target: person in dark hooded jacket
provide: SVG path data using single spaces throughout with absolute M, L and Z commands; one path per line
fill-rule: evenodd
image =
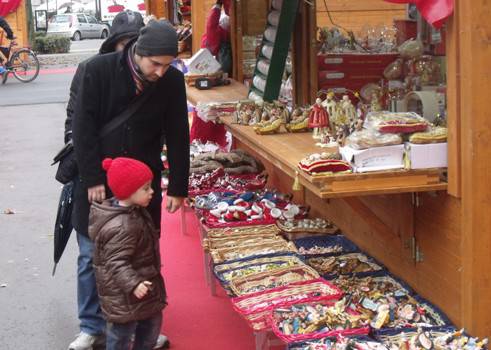
M 80 350 L 91 349 L 93 345 L 104 344 L 106 339 L 104 335 L 106 323 L 101 312 L 92 262 L 93 245 L 88 236 L 88 210 L 84 210 L 88 207 L 87 199 L 83 197 L 75 197 L 75 207 L 73 215 L 74 227 L 77 232 L 77 239 L 79 246 L 77 295 L 78 303 L 78 315 L 80 322 L 80 332 L 76 339 L 69 345 L 69 350 Z M 128 42 L 137 38 L 139 31 L 144 25 L 143 18 L 140 13 L 128 10 L 119 13 L 115 16 L 110 29 L 110 35 L 102 44 L 99 51 L 99 55 L 122 51 Z M 85 68 L 90 59 L 80 63 L 71 83 L 69 100 L 67 106 L 67 117 L 65 121 L 65 128 L 64 139 L 65 143 L 72 141 L 72 128 L 75 106 Z M 154 348 L 168 347 L 169 343 L 167 336 L 160 334 Z M 74 180 L 75 184 L 79 183 L 79 177 Z

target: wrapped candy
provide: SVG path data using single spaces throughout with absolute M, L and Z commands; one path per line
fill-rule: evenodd
M 383 73 L 385 78 L 389 80 L 396 80 L 400 78 L 403 72 L 403 60 L 402 58 L 398 58 L 393 62 L 388 65 L 385 69 Z
M 399 52 L 403 58 L 408 59 L 416 58 L 421 56 L 423 53 L 424 49 L 423 44 L 420 40 L 410 39 L 405 42 L 399 46 Z

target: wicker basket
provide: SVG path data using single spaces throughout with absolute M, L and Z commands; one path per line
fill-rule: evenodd
M 268 242 L 283 240 L 284 239 L 275 234 L 270 234 L 266 235 L 235 235 L 231 237 L 219 238 L 204 238 L 202 242 L 203 249 L 208 252 L 216 249 L 227 248 L 237 248 L 241 246 L 257 244 L 261 243 Z
M 249 265 L 276 262 L 283 261 L 291 259 L 302 261 L 299 256 L 293 253 L 280 253 L 276 254 L 265 255 L 258 257 L 254 256 L 250 257 L 222 263 L 214 265 L 214 270 L 215 274 L 217 274 L 234 269 L 241 268 Z
M 276 336 L 286 343 L 299 342 L 311 339 L 320 339 L 326 337 L 331 337 L 340 335 L 345 336 L 366 335 L 370 332 L 370 327 L 363 325 L 369 321 L 369 320 L 365 318 L 358 319 L 358 315 L 354 317 L 355 322 L 360 321 L 360 326 L 356 328 L 346 328 L 347 324 L 342 327 L 337 326 L 331 323 L 338 314 L 337 308 L 333 302 L 321 300 L 319 301 L 308 303 L 298 303 L 286 307 L 274 309 L 271 314 L 271 327 Z M 304 306 L 314 307 L 319 304 L 328 307 L 330 311 L 329 314 L 332 318 L 328 318 L 323 321 L 318 323 L 318 328 L 328 327 L 330 329 L 323 331 L 317 331 L 286 334 L 281 328 L 281 324 L 285 313 L 297 311 Z
M 274 308 L 284 307 L 303 302 L 310 302 L 322 300 L 334 300 L 340 298 L 342 294 L 341 290 L 323 279 L 312 280 L 292 283 L 286 286 L 272 289 L 232 299 L 234 309 L 244 317 L 252 328 L 257 331 L 266 329 L 270 327 L 270 323 L 269 313 Z
M 223 283 L 228 283 L 232 280 L 238 278 L 244 277 L 246 276 L 263 272 L 275 270 L 281 268 L 296 266 L 300 265 L 304 265 L 304 261 L 293 255 L 292 256 L 288 256 L 278 260 L 261 262 L 261 263 L 252 264 L 248 264 L 237 268 L 230 269 L 219 272 L 215 271 L 215 276 Z
M 329 254 L 327 255 L 309 256 L 306 262 L 321 274 L 328 280 L 336 278 L 340 275 L 353 275 L 359 277 L 367 276 L 377 271 L 383 271 L 384 267 L 376 262 L 371 258 L 361 253 L 349 253 L 351 254 L 346 254 L 334 256 Z M 359 262 L 365 264 L 366 270 L 365 268 L 361 271 L 351 270 L 347 267 L 342 267 L 342 264 L 346 264 L 350 259 L 355 259 Z M 329 269 L 327 272 L 325 268 Z
M 291 252 L 298 253 L 293 243 L 282 240 L 272 241 L 265 243 L 260 243 L 252 245 L 235 247 L 236 248 L 227 248 L 215 249 L 210 252 L 212 259 L 215 264 L 223 262 L 229 260 L 233 260 L 243 258 L 250 256 L 263 255 L 284 252 Z
M 233 279 L 230 283 L 230 288 L 236 295 L 240 296 L 279 287 L 285 286 L 292 283 L 316 279 L 319 278 L 319 274 L 312 268 L 306 265 L 299 265 L 301 266 L 289 267 L 251 275 L 240 278 Z
M 295 235 L 310 234 L 337 234 L 339 231 L 338 227 L 333 224 L 325 228 L 300 228 L 296 227 L 292 228 L 285 225 L 285 220 L 279 220 L 275 223 L 281 231 L 285 233 L 290 234 L 295 240 Z M 301 220 L 293 220 L 296 222 Z
M 229 237 L 237 235 L 239 236 L 252 235 L 263 235 L 267 236 L 271 234 L 280 234 L 280 231 L 276 225 L 272 224 L 268 225 L 261 225 L 240 227 L 232 228 L 232 227 L 213 229 L 208 230 L 207 233 L 208 238 L 216 238 Z

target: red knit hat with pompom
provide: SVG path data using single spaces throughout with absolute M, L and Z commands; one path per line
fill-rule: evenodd
M 153 178 L 153 174 L 149 167 L 144 163 L 134 159 L 122 157 L 120 157 L 113 159 L 107 158 L 103 160 L 102 165 L 103 169 L 107 172 L 107 176 L 108 184 L 115 197 L 122 200 L 127 199 L 141 187 Z

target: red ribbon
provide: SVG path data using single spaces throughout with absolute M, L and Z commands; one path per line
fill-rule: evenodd
M 415 4 L 419 11 L 428 23 L 430 23 L 434 27 L 438 29 L 442 26 L 446 19 L 453 13 L 454 9 L 454 0 L 385 0 L 386 2 L 397 3 L 410 3 Z
M 21 0 L 0 0 L 0 16 L 6 16 L 11 13 L 17 10 L 21 2 Z

